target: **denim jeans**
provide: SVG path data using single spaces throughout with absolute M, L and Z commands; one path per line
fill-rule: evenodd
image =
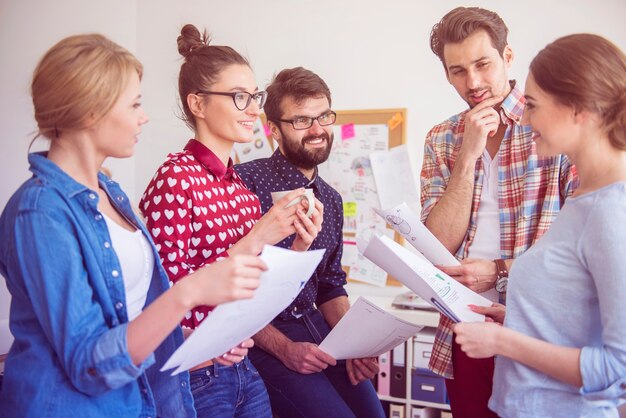
M 338 361 L 336 366 L 329 367 L 321 373 L 301 374 L 289 369 L 278 359 L 259 348 L 254 347 L 249 354 L 251 360 L 263 378 L 268 391 L 273 412 L 282 418 L 305 417 L 309 418 L 318 417 L 322 418 L 337 417 L 343 418 L 352 417 L 386 417 L 371 381 L 366 381 L 354 386 L 350 383 L 344 361 Z M 272 322 L 275 327 L 293 341 L 319 344 L 331 329 L 319 311 L 316 310 L 297 319 L 283 320 L 278 319 Z
M 216 364 L 190 372 L 191 389 L 198 418 L 240 417 L 245 418 L 272 418 L 268 395 L 262 380 L 254 366 L 250 362 L 246 357 L 242 362 L 229 367 Z

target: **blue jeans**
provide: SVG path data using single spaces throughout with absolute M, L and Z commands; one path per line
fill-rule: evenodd
M 267 392 L 258 372 L 247 357 L 241 362 L 230 367 L 216 364 L 190 372 L 190 379 L 191 389 L 198 418 L 236 417 L 247 418 L 253 418 L 272 417 Z
M 336 366 L 329 367 L 321 373 L 303 374 L 290 370 L 278 359 L 259 348 L 255 347 L 249 351 L 250 358 L 263 378 L 268 391 L 273 412 L 282 418 L 305 417 L 309 418 L 318 417 L 322 418 L 337 417 L 386 417 L 371 381 L 366 381 L 354 386 L 350 383 L 344 361 L 338 361 Z M 293 341 L 319 344 L 330 331 L 330 328 L 319 311 L 316 310 L 301 317 L 288 320 L 275 319 L 271 324 Z

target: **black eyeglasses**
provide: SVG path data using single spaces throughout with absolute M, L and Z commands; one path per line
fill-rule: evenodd
M 314 117 L 299 116 L 291 120 L 278 119 L 280 122 L 291 123 L 294 129 L 299 130 L 303 130 L 308 129 L 312 126 L 314 121 L 317 120 L 320 126 L 326 126 L 334 124 L 336 120 L 336 113 L 332 110 L 321 115 Z
M 229 96 L 232 98 L 236 108 L 241 111 L 245 110 L 250 104 L 253 99 L 258 106 L 260 110 L 264 105 L 267 99 L 267 91 L 259 91 L 254 93 L 242 92 L 217 92 L 200 90 L 195 93 L 197 95 L 216 95 Z

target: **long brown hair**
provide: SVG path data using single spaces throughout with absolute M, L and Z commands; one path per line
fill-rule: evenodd
M 621 150 L 626 150 L 626 58 L 624 53 L 615 45 L 601 36 L 590 34 L 574 34 L 560 38 L 546 46 L 533 60 L 530 65 L 530 71 L 538 86 L 562 104 L 576 109 L 589 111 L 599 116 L 612 146 Z

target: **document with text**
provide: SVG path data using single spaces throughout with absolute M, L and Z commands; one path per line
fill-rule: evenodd
M 415 248 L 427 258 L 432 263 L 436 265 L 447 266 L 456 266 L 461 264 L 446 248 L 426 227 L 420 220 L 420 216 L 409 208 L 405 202 L 392 208 L 383 210 L 374 209 L 392 228 L 402 236 Z
M 371 357 L 376 357 L 391 350 L 401 344 L 421 330 L 423 326 L 413 324 L 401 319 L 377 306 L 377 305 L 360 296 L 347 312 L 335 326 L 319 346 L 321 350 L 332 356 L 337 360 Z
M 321 260 L 325 250 L 298 252 L 272 246 L 266 245 L 261 255 L 268 268 L 261 276 L 259 286 L 252 299 L 234 301 L 217 306 L 172 355 L 160 371 L 178 367 L 172 374 L 177 374 L 225 353 L 262 329 L 293 301 L 310 278 Z
M 434 266 L 430 261 L 420 254 L 415 254 L 386 236 L 375 235 L 368 239 L 358 239 L 357 243 L 360 252 L 366 257 L 393 276 L 447 317 L 456 322 L 469 322 L 484 321 L 484 316 L 471 311 L 467 305 L 471 304 L 482 306 L 490 306 L 493 302 L 464 286 Z

